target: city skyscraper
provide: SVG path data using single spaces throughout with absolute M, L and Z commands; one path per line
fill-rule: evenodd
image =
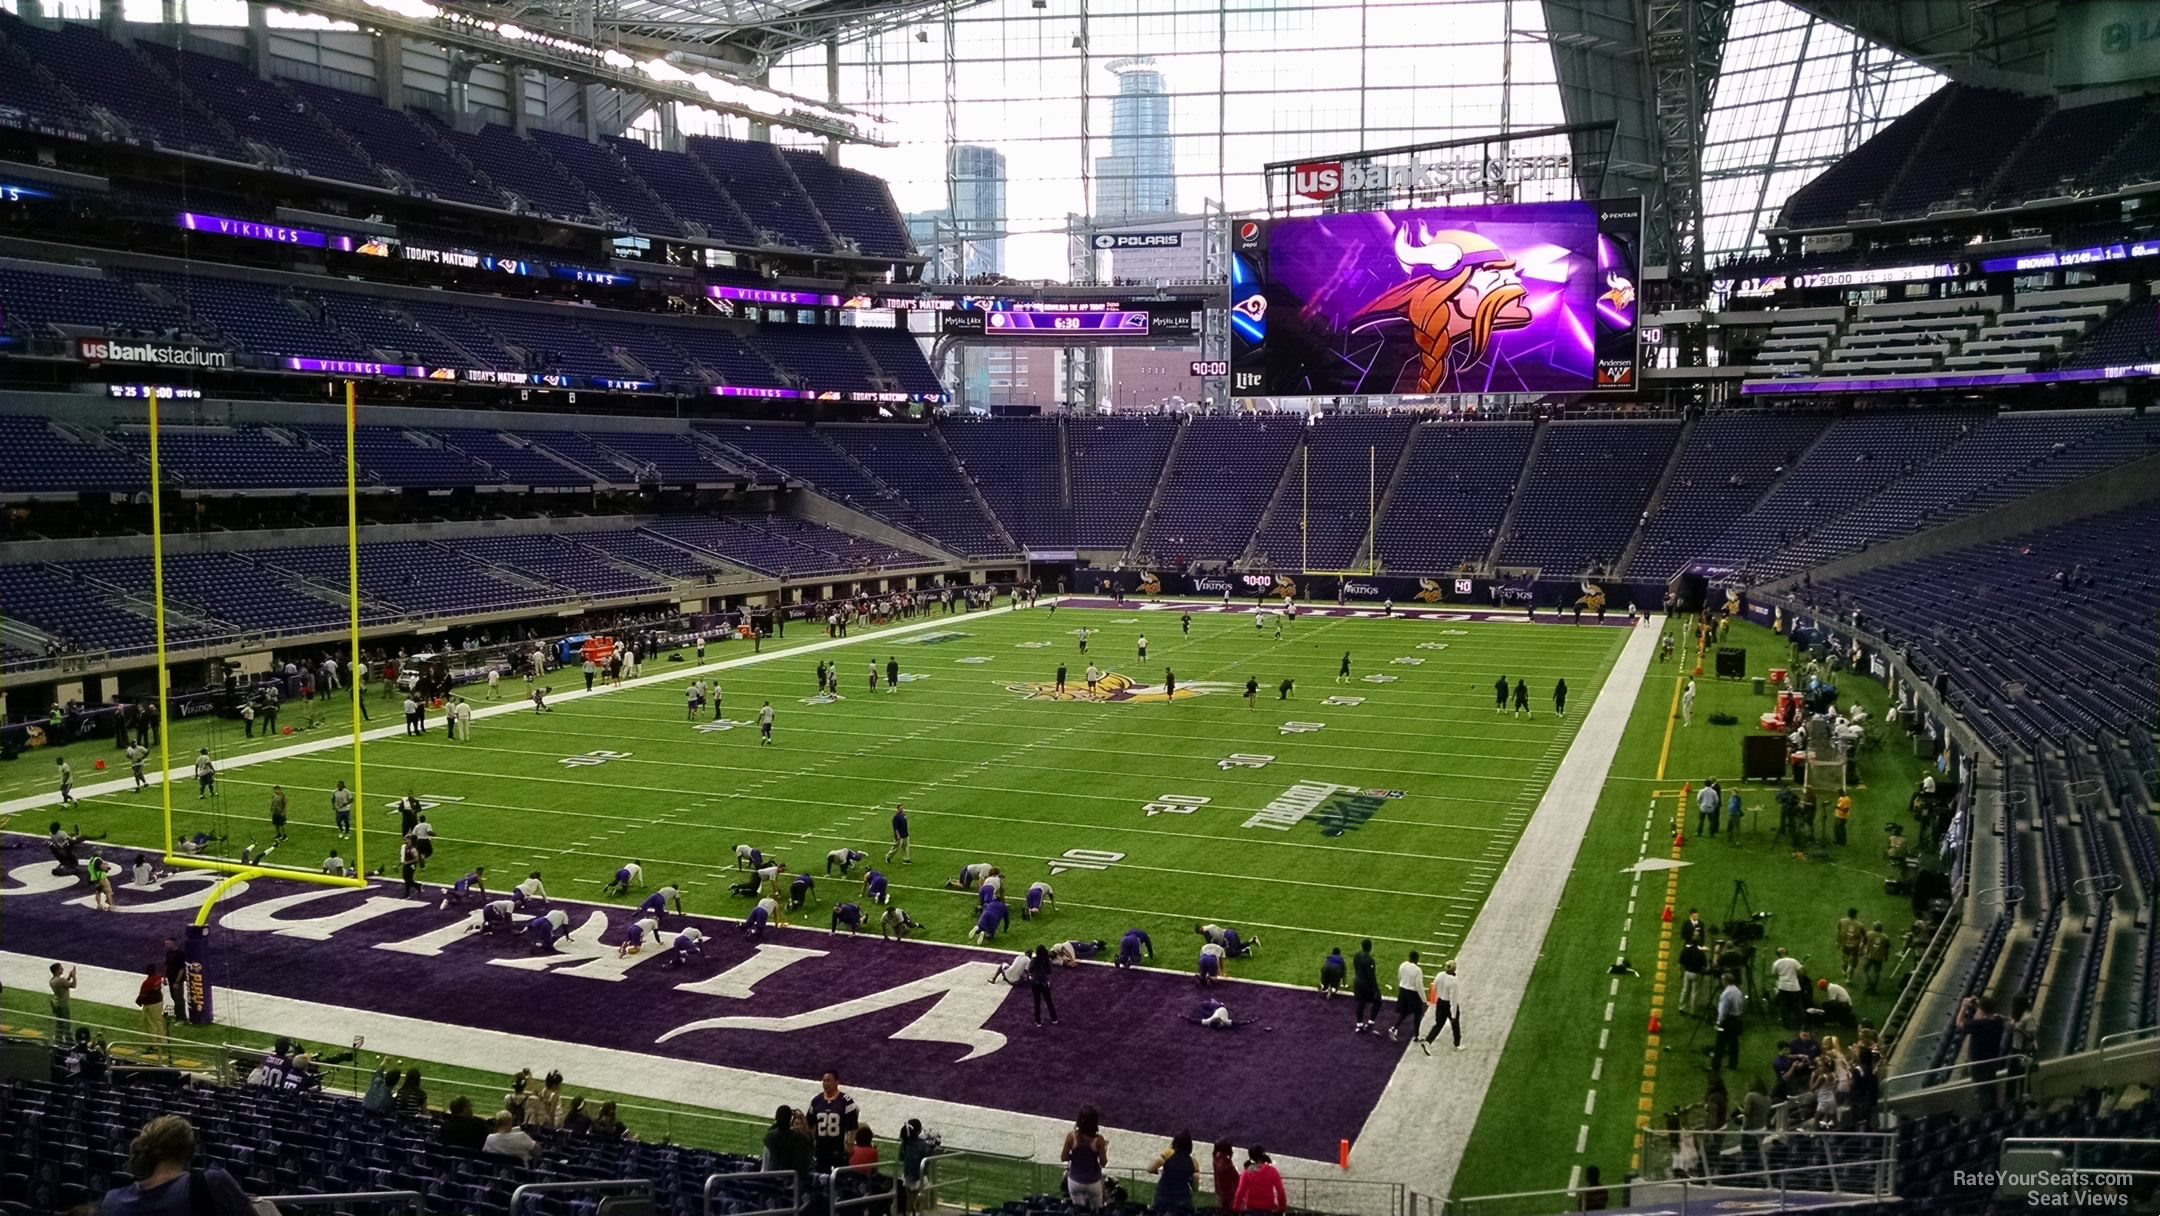
M 1102 223 L 1176 212 L 1176 184 L 1168 98 L 1164 79 L 1149 56 L 1115 59 L 1103 66 L 1118 80 L 1118 92 L 1111 99 L 1110 153 L 1095 160 L 1095 218 Z
M 1007 172 L 1004 154 L 980 145 L 959 144 L 948 150 L 949 205 L 936 210 L 908 213 L 905 217 L 917 249 L 928 259 L 925 276 L 931 281 L 964 281 L 984 273 L 1004 273 L 1007 222 Z

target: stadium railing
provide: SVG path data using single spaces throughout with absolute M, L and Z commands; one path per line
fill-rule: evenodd
M 356 1209 L 378 1212 L 406 1211 L 418 1216 L 425 1212 L 425 1199 L 418 1191 L 380 1191 L 376 1192 L 310 1193 L 253 1197 L 254 1204 L 271 1204 L 281 1213 L 306 1212 L 312 1210 L 326 1209 L 334 1213 L 348 1213 Z
M 1649 1182 L 1676 1180 L 1711 1183 L 1730 1177 L 1753 1177 L 1771 1169 L 1781 1171 L 1815 1171 L 1819 1185 L 1794 1185 L 1799 1190 L 1845 1191 L 1854 1180 L 1867 1179 L 1870 1191 L 1881 1192 L 1893 1182 L 1898 1137 L 1895 1132 L 1819 1131 L 1803 1128 L 1750 1130 L 1705 1128 L 1670 1131 L 1645 1129 L 1643 1164 L 1637 1174 L 1638 1180 Z M 1697 1155 L 1690 1163 L 1687 1148 Z
M 539 1195 L 578 1192 L 642 1198 L 650 1205 L 654 1194 L 654 1185 L 650 1179 L 627 1179 L 571 1180 L 552 1182 L 524 1183 L 513 1189 L 507 1208 L 508 1216 L 521 1216 L 526 1199 Z
M 800 1176 L 790 1169 L 753 1172 L 709 1175 L 705 1180 L 702 1191 L 702 1210 L 705 1216 L 715 1216 L 715 1192 L 722 1186 L 764 1180 L 785 1180 L 789 1187 L 790 1201 L 787 1207 L 754 1211 L 728 1212 L 726 1216 L 793 1216 L 802 1209 L 802 1189 Z
M 2081 1194 L 2078 1203 L 2098 1207 L 2104 1202 L 2098 1197 L 2104 1191 L 2135 1191 L 2149 1204 L 2160 1187 L 2160 1139 L 2140 1138 L 2040 1137 L 2008 1137 L 2002 1142 L 2000 1199 L 2015 1195 L 2034 1208 L 2048 1204 L 2042 1195 L 2057 1194 L 2056 1204 L 2063 1204 L 2073 1192 Z
M 1986 1107 L 2014 1106 L 2022 1102 L 2035 1065 L 2031 1056 L 2007 1055 L 1980 1062 L 1965 1060 L 1943 1067 L 1915 1070 L 1885 1077 L 1882 1081 L 1880 1103 L 1903 1119 L 1916 1118 L 1935 1113 L 1967 1115 Z
M 1890 1171 L 1869 1174 L 1869 1189 L 1860 1191 L 1824 1191 L 1813 1185 L 1821 1180 L 1814 1168 L 1729 1175 L 1710 1180 L 1616 1181 L 1603 1184 L 1610 1208 L 1714 1212 L 1731 1210 L 1768 1211 L 1829 1211 L 1838 1207 L 1878 1203 L 1893 1196 Z M 1447 1216 L 1549 1216 L 1553 1212 L 1579 1210 L 1585 1186 L 1455 1199 Z

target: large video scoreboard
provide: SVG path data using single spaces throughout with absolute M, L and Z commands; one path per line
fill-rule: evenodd
M 1636 288 L 1640 280 L 1641 199 L 1619 199 L 1374 211 L 1235 223 L 1232 231 L 1231 391 L 1238 396 L 1406 395 L 1634 391 L 1639 373 Z

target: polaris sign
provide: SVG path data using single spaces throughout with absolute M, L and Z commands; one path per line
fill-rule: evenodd
M 223 369 L 233 366 L 230 352 L 166 343 L 121 341 L 98 338 L 78 339 L 77 351 L 79 359 L 94 363 L 126 363 Z
M 1102 233 L 1093 237 L 1093 246 L 1098 250 L 1173 248 L 1181 247 L 1183 234 L 1179 232 L 1140 232 L 1136 233 Z
M 1291 189 L 1296 195 L 1324 202 L 1346 191 L 1442 191 L 1479 188 L 1541 180 L 1560 180 L 1572 175 L 1572 158 L 1568 154 L 1516 158 L 1425 163 L 1412 158 L 1408 163 L 1388 165 L 1359 160 L 1342 160 L 1299 163 L 1292 168 Z

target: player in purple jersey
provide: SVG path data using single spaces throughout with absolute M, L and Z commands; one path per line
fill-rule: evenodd
M 831 875 L 836 865 L 842 878 L 849 877 L 852 865 L 865 859 L 867 854 L 862 851 L 849 848 L 840 848 L 829 852 L 827 858 L 827 874 Z
M 741 844 L 735 847 L 736 868 L 755 871 L 764 867 L 765 861 L 762 852 L 755 845 Z
M 532 940 L 532 946 L 535 951 L 553 952 L 557 942 L 567 939 L 570 933 L 568 913 L 561 910 L 552 910 L 533 917 L 528 921 L 526 931 Z
M 768 897 L 758 901 L 746 916 L 743 922 L 744 931 L 754 940 L 760 938 L 768 926 L 774 923 L 779 911 L 778 902 Z
M 1221 977 L 1225 951 L 1222 945 L 1212 941 L 1203 945 L 1200 951 L 1197 966 L 1198 982 L 1205 987 Z
M 867 899 L 879 904 L 886 904 L 889 898 L 887 877 L 879 871 L 872 868 L 866 875 L 864 881 L 864 892 Z
M 657 945 L 660 935 L 658 920 L 654 917 L 644 917 L 630 922 L 626 927 L 625 935 L 618 946 L 618 957 L 641 953 L 644 945 L 649 941 Z
M 852 935 L 860 935 L 863 916 L 860 906 L 851 902 L 837 904 L 832 911 L 829 928 L 835 933 L 844 924 Z
M 678 886 L 670 885 L 661 888 L 646 896 L 637 909 L 636 915 L 657 917 L 663 914 L 672 905 L 673 911 L 679 915 L 684 914 Z
M 487 893 L 484 880 L 485 866 L 476 866 L 475 868 L 454 882 L 445 892 L 439 908 L 447 908 L 452 901 L 462 904 L 467 896 L 476 891 L 484 897 Z
M 1195 931 L 1209 943 L 1221 946 L 1226 958 L 1241 958 L 1255 952 L 1261 943 L 1257 936 L 1247 941 L 1234 929 L 1228 929 L 1212 924 L 1203 924 L 1195 927 Z
M 1138 928 L 1129 928 L 1122 937 L 1119 950 L 1115 960 L 1115 965 L 1121 968 L 1139 966 L 1143 949 L 1149 962 L 1153 961 L 1152 943 L 1150 937 L 1145 931 Z
M 788 905 L 790 910 L 800 909 L 814 901 L 815 882 L 812 876 L 807 873 L 801 873 L 796 875 L 790 883 Z
M 998 868 L 988 863 L 971 863 L 963 866 L 956 878 L 946 883 L 946 888 L 963 891 L 978 888 L 989 879 L 1000 875 Z
M 1001 928 L 1009 928 L 1010 916 L 1008 905 L 1002 899 L 990 899 L 983 907 L 976 926 L 970 935 L 972 940 L 978 944 L 985 944 L 994 940 Z
M 480 919 L 477 928 L 482 932 L 491 934 L 501 930 L 507 930 L 513 923 L 516 907 L 512 900 L 504 899 L 490 902 L 482 907 Z
M 642 864 L 635 860 L 631 860 L 619 868 L 603 889 L 602 895 L 627 895 L 632 886 L 642 880 Z
M 705 936 L 702 931 L 694 927 L 688 927 L 674 937 L 669 952 L 659 965 L 669 968 L 685 965 L 693 956 L 702 959 L 702 946 Z
M 1023 914 L 1023 919 L 1032 919 L 1046 911 L 1046 905 L 1054 905 L 1056 899 L 1054 891 L 1048 882 L 1037 881 L 1031 884 L 1025 893 L 1025 900 Z

